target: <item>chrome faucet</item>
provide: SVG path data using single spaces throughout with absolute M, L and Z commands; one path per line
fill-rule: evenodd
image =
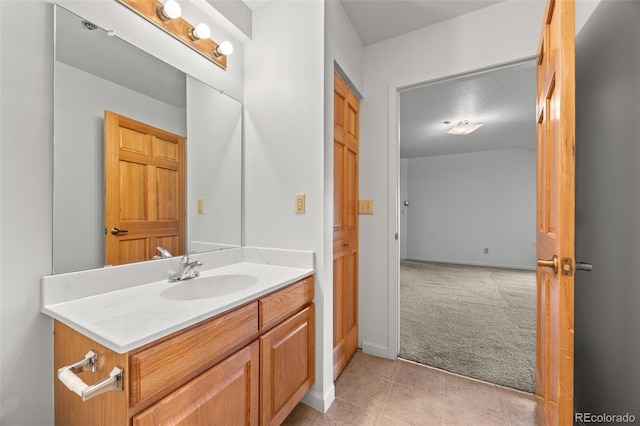
M 161 255 L 159 255 L 161 256 L 155 255 L 151 258 L 154 260 L 167 258 L 171 258 L 173 256 L 172 255 L 169 251 L 164 248 L 160 246 L 156 246 L 157 250 L 159 251 Z
M 190 279 L 195 278 L 199 276 L 199 272 L 195 269 L 203 265 L 202 261 L 197 260 L 192 262 L 189 255 L 193 252 L 186 254 L 181 258 L 178 271 L 176 273 L 170 274 L 169 279 L 170 282 L 181 281 Z

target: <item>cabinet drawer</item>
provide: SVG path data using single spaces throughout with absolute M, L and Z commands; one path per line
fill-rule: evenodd
M 133 426 L 150 426 L 176 424 L 199 425 L 225 424 L 230 425 L 257 425 L 259 412 L 259 345 L 256 341 L 223 361 L 161 400 L 155 405 L 133 417 Z
M 259 326 L 260 330 L 268 329 L 301 309 L 313 300 L 314 281 L 312 275 L 287 287 L 263 298 L 259 300 Z
M 164 394 L 213 365 L 234 350 L 252 340 L 258 333 L 257 314 L 257 302 L 254 302 L 206 322 L 130 356 L 131 380 L 130 384 L 131 406 L 134 407 L 143 401 L 158 395 Z

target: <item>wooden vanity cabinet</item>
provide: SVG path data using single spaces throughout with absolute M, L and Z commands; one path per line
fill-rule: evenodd
M 115 363 L 124 368 L 125 391 L 105 393 L 85 402 L 55 378 L 55 413 L 57 425 L 186 425 L 226 424 L 235 425 L 272 425 L 281 423 L 314 383 L 315 361 L 315 341 L 313 291 L 313 277 L 309 277 L 265 296 L 125 354 L 117 354 L 58 321 L 54 321 L 54 370 L 72 363 L 93 348 L 99 355 L 97 373 L 79 373 L 80 378 L 90 384 L 107 375 Z

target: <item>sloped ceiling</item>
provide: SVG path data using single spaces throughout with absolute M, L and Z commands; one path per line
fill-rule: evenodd
M 372 44 L 463 15 L 499 3 L 505 0 L 341 0 L 345 10 L 361 40 L 365 46 Z

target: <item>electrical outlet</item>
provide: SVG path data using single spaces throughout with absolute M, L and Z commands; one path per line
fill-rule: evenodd
M 197 201 L 197 214 L 204 214 L 204 199 L 202 198 L 198 198 Z
M 305 199 L 306 197 L 304 193 L 300 193 L 295 195 L 295 213 L 298 214 L 304 214 L 305 212 Z
M 373 214 L 374 206 L 373 200 L 371 199 L 362 199 L 360 200 L 359 201 L 359 207 L 358 209 L 360 214 Z

